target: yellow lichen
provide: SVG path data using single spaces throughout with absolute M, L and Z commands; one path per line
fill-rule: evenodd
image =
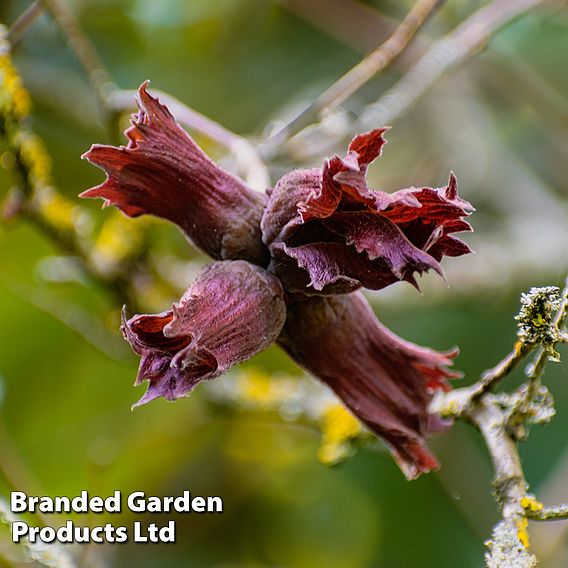
M 53 227 L 61 232 L 75 230 L 77 221 L 75 211 L 77 206 L 59 194 L 50 190 L 38 192 L 35 200 L 37 212 L 45 223 Z
M 34 134 L 20 132 L 18 139 L 19 152 L 30 173 L 32 186 L 48 186 L 51 182 L 51 160 L 40 137 Z
M 522 545 L 527 549 L 530 547 L 528 531 L 527 532 L 528 526 L 528 521 L 525 517 L 521 519 L 516 522 L 517 528 L 517 536 Z
M 544 505 L 540 502 L 534 497 L 530 495 L 522 497 L 521 504 L 522 508 L 531 512 L 537 512 L 543 509 Z
M 29 115 L 31 108 L 31 99 L 28 91 L 24 88 L 21 78 L 12 62 L 9 51 L 9 44 L 3 38 L 5 29 L 0 25 L 0 116 L 3 126 L 4 134 L 10 148 L 9 153 L 5 153 L 2 162 L 2 166 L 12 170 L 19 162 L 20 170 L 25 170 L 27 179 L 23 180 L 24 186 L 39 187 L 45 187 L 51 185 L 51 160 L 40 138 L 34 134 L 26 130 L 20 122 L 24 118 Z
M 448 401 L 445 407 L 441 409 L 440 415 L 443 417 L 450 417 L 454 416 L 458 413 L 460 408 L 458 403 L 457 401 L 452 399 Z
M 0 167 L 6 170 L 10 170 L 13 169 L 16 163 L 15 157 L 13 151 L 8 150 L 0 154 Z
M 269 375 L 258 370 L 252 370 L 240 375 L 237 383 L 240 395 L 248 402 L 253 402 L 262 407 L 267 406 L 273 403 L 275 399 L 275 394 L 273 386 L 273 380 Z
M 317 454 L 320 461 L 327 465 L 333 465 L 347 456 L 351 451 L 350 441 L 362 434 L 363 428 L 361 424 L 342 404 L 335 403 L 326 408 L 322 415 L 322 442 Z
M 16 119 L 20 119 L 28 115 L 31 109 L 31 99 L 28 92 L 24 87 L 20 76 L 12 63 L 11 56 L 7 53 L 0 53 L 0 108 L 5 112 L 14 114 Z
M 147 219 L 138 219 L 134 221 L 125 217 L 121 213 L 116 213 L 107 220 L 101 229 L 98 235 L 93 252 L 96 261 L 103 264 L 108 269 L 120 264 L 139 254 L 144 242 L 145 229 L 150 221 Z

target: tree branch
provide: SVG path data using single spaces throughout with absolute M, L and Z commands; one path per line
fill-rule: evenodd
M 133 107 L 134 91 L 122 90 L 117 88 L 109 72 L 99 56 L 94 45 L 82 29 L 72 14 L 61 0 L 38 0 L 48 10 L 86 74 L 96 95 L 100 111 L 113 138 L 117 137 L 117 119 L 120 113 Z M 268 171 L 254 145 L 245 138 L 232 132 L 205 116 L 190 108 L 174 97 L 166 93 L 156 91 L 180 122 L 188 127 L 201 133 L 225 147 L 234 155 L 239 171 L 254 190 L 263 191 L 271 184 Z
M 528 550 L 529 546 L 525 512 L 521 503 L 528 489 L 521 463 L 516 442 L 507 431 L 507 416 L 492 395 L 487 392 L 467 414 L 467 418 L 478 428 L 483 437 L 491 458 L 495 472 L 493 485 L 503 520 L 494 529 L 493 540 L 488 543 L 489 551 L 486 556 L 487 566 L 491 568 L 503 568 L 507 567 L 526 568 L 536 567 L 538 563 L 535 557 Z
M 535 349 L 536 345 L 525 343 L 519 340 L 515 344 L 513 351 L 511 352 L 493 368 L 485 372 L 478 384 L 481 392 L 489 390 L 498 384 L 504 378 L 509 375 L 528 354 Z
M 444 0 L 418 0 L 389 38 L 365 57 L 325 91 L 292 121 L 276 134 L 267 142 L 277 145 L 282 143 L 313 122 L 320 119 L 324 113 L 334 109 L 355 93 L 366 83 L 389 66 L 406 48 L 434 10 L 441 4 Z
M 387 37 L 395 29 L 398 22 L 383 14 L 371 6 L 358 0 L 309 0 L 279 0 L 279 2 L 291 12 L 300 17 L 325 34 L 339 41 L 353 49 L 364 53 L 372 50 L 377 46 L 378 38 Z
M 546 2 L 548 0 L 517 0 L 513 3 L 508 0 L 496 0 L 483 7 L 467 19 L 453 31 L 433 44 L 420 60 L 415 64 L 401 80 L 390 89 L 375 103 L 366 108 L 358 122 L 358 128 L 366 129 L 373 125 L 390 123 L 410 108 L 442 75 L 453 70 L 479 52 L 496 32 L 526 12 Z
M 113 139 L 117 137 L 118 133 L 116 127 L 116 115 L 109 103 L 109 93 L 116 87 L 109 72 L 99 56 L 93 44 L 89 38 L 83 31 L 73 14 L 61 0 L 39 0 L 49 13 L 65 38 L 70 49 L 75 55 L 79 63 L 85 72 L 96 96 L 101 116 Z
M 360 132 L 392 123 L 407 111 L 445 74 L 455 69 L 480 51 L 495 33 L 525 13 L 550 0 L 495 0 L 481 8 L 448 34 L 432 44 L 426 52 L 395 85 L 388 90 L 374 103 L 366 107 L 357 121 L 351 122 L 344 116 L 343 126 L 335 128 L 333 132 L 328 132 L 324 123 L 304 130 L 277 149 L 278 154 L 285 154 L 300 162 L 327 153 L 331 148 L 351 138 L 354 132 Z
M 100 267 L 91 253 L 93 245 L 87 237 L 84 220 L 89 217 L 87 211 L 76 204 L 69 201 L 53 187 L 51 175 L 51 161 L 40 138 L 32 131 L 27 121 L 30 104 L 28 93 L 23 87 L 10 58 L 10 45 L 6 38 L 7 30 L 0 25 L 0 54 L 3 58 L 3 65 L 16 79 L 0 86 L 3 90 L 3 105 L 0 109 L 0 137 L 10 158 L 7 168 L 14 178 L 15 187 L 4 202 L 3 213 L 4 218 L 24 216 L 43 232 L 61 250 L 73 257 L 84 274 L 97 284 L 111 292 L 116 300 L 122 304 L 126 299 L 133 306 L 138 305 L 133 290 L 132 266 L 124 262 L 116 272 Z
M 568 520 L 568 504 L 558 506 L 537 508 L 536 510 L 526 510 L 526 516 L 532 520 L 537 521 L 543 521 Z
M 568 277 L 560 301 L 555 296 L 556 288 L 552 287 L 532 290 L 522 298 L 522 307 L 516 319 L 519 323 L 519 337 L 514 350 L 492 369 L 486 372 L 478 382 L 469 387 L 438 395 L 432 402 L 431 411 L 449 417 L 459 417 L 469 422 L 478 429 L 483 437 L 492 461 L 495 474 L 493 483 L 502 518 L 493 530 L 493 539 L 488 543 L 487 564 L 488 568 L 532 568 L 538 565 L 536 557 L 529 552 L 528 519 L 539 520 L 551 520 L 568 518 L 568 505 L 546 508 L 528 493 L 528 486 L 518 451 L 518 442 L 526 439 L 528 427 L 532 424 L 548 422 L 554 413 L 550 396 L 541 383 L 546 362 L 562 337 L 561 329 L 567 316 L 568 306 Z M 528 373 L 529 382 L 510 394 L 493 395 L 489 390 L 511 373 L 521 360 L 539 345 L 541 349 Z
M 8 40 L 12 46 L 16 44 L 27 30 L 37 19 L 44 11 L 44 7 L 41 0 L 35 0 L 16 20 L 10 27 L 8 34 Z

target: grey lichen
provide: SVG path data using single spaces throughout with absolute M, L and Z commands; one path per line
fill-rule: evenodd
M 521 518 L 516 526 L 511 520 L 504 520 L 497 524 L 493 530 L 492 539 L 486 543 L 488 550 L 486 554 L 486 564 L 487 568 L 537 568 L 539 565 L 538 560 L 529 551 L 525 524 Z
M 517 441 L 526 441 L 530 427 L 536 424 L 543 425 L 549 423 L 556 414 L 556 410 L 554 404 L 554 399 L 548 388 L 542 384 L 530 390 L 529 384 L 524 384 L 513 393 L 501 393 L 496 396 L 496 400 L 505 413 L 505 421 L 508 433 Z
M 541 344 L 550 361 L 559 361 L 559 355 L 555 348 L 555 344 L 559 339 L 557 326 L 554 325 L 553 316 L 560 307 L 561 301 L 559 294 L 559 288 L 555 286 L 534 287 L 528 292 L 521 295 L 521 309 L 515 318 L 518 326 L 517 334 L 522 343 L 534 345 Z

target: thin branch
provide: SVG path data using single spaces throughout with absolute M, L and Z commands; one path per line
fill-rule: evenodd
M 17 111 L 8 109 L 0 115 L 0 138 L 4 149 L 8 150 L 14 162 L 9 169 L 14 179 L 15 186 L 4 205 L 4 214 L 8 216 L 23 216 L 37 227 L 60 249 L 76 259 L 83 272 L 94 282 L 112 293 L 116 301 L 121 304 L 127 299 L 132 306 L 137 306 L 134 290 L 133 274 L 129 273 L 130 266 L 121 266 L 121 270 L 111 273 L 98 266 L 90 254 L 92 244 L 87 237 L 84 220 L 89 217 L 86 210 L 66 199 L 52 186 L 51 171 L 51 162 L 41 140 L 35 134 L 25 120 L 29 109 Z M 7 99 L 13 106 L 24 97 L 29 96 L 22 86 L 8 91 L 3 84 Z M 6 32 L 4 28 L 0 27 L 0 40 L 4 54 L 9 55 L 11 45 L 4 39 Z
M 327 35 L 341 42 L 354 50 L 364 53 L 373 49 L 377 46 L 378 38 L 386 38 L 395 29 L 398 22 L 383 14 L 371 6 L 358 0 L 278 0 L 287 9 Z
M 468 421 L 478 429 L 483 437 L 494 467 L 494 488 L 502 519 L 494 528 L 492 538 L 488 543 L 486 562 L 487 568 L 536 568 L 538 561 L 529 549 L 528 520 L 558 520 L 568 518 L 568 505 L 546 508 L 528 493 L 528 485 L 519 455 L 518 442 L 526 439 L 528 428 L 531 424 L 548 422 L 554 414 L 551 396 L 541 384 L 541 380 L 547 360 L 554 354 L 556 345 L 562 338 L 562 327 L 567 316 L 568 304 L 568 277 L 560 302 L 554 297 L 555 287 L 535 288 L 522 297 L 522 309 L 516 318 L 519 323 L 519 338 L 513 351 L 493 368 L 485 372 L 479 381 L 473 385 L 437 396 L 432 402 L 431 411 L 447 416 L 458 417 Z M 512 393 L 492 394 L 489 390 L 511 373 L 523 358 L 537 348 L 541 348 L 528 374 L 529 382 Z
M 537 110 L 539 118 L 547 120 L 547 127 L 551 127 L 560 138 L 565 138 L 568 132 L 568 98 L 559 90 L 537 69 L 525 59 L 519 56 L 505 39 L 499 38 L 492 41 L 492 51 L 484 60 L 484 65 L 476 67 L 474 71 L 476 76 L 480 78 L 482 87 L 489 87 L 508 103 L 525 106 L 527 102 Z
M 41 0 L 41 2 L 53 18 L 66 40 L 69 47 L 75 54 L 79 63 L 85 72 L 97 98 L 99 109 L 111 134 L 116 137 L 116 118 L 108 101 L 109 92 L 116 88 L 109 72 L 99 56 L 92 42 L 84 32 L 72 13 L 61 0 Z
M 535 349 L 536 345 L 527 344 L 521 341 L 517 341 L 513 350 L 493 368 L 488 370 L 483 374 L 481 379 L 477 384 L 480 390 L 480 394 L 495 387 L 500 381 L 511 373 L 525 357 Z
M 15 490 L 24 491 L 29 494 L 41 495 L 42 491 L 39 484 L 32 471 L 23 460 L 5 426 L 4 422 L 0 420 L 0 478 L 5 486 L 10 490 Z M 36 513 L 38 519 L 44 526 L 49 524 L 47 517 L 42 512 L 38 511 Z
M 445 74 L 454 70 L 480 51 L 497 32 L 517 18 L 550 0 L 496 0 L 481 8 L 448 34 L 435 42 L 396 84 L 388 90 L 374 103 L 366 107 L 359 118 L 354 124 L 344 117 L 342 127 L 334 126 L 334 132 L 328 132 L 324 124 L 310 127 L 301 132 L 275 151 L 279 154 L 288 155 L 299 162 L 327 153 L 335 146 L 346 141 L 356 132 L 360 132 L 392 123 L 407 111 Z M 267 153 L 273 151 L 271 146 Z
M 459 417 L 473 424 L 480 432 L 488 449 L 494 468 L 494 487 L 502 519 L 494 528 L 492 538 L 488 543 L 486 562 L 487 568 L 536 568 L 538 561 L 529 549 L 528 519 L 541 521 L 568 519 L 568 505 L 546 508 L 528 493 L 528 485 L 518 451 L 518 443 L 526 438 L 528 426 L 537 423 L 547 423 L 554 414 L 551 397 L 541 383 L 546 363 L 563 336 L 562 327 L 567 317 L 568 305 L 568 276 L 559 305 L 554 297 L 555 287 L 533 289 L 522 298 L 523 306 L 516 319 L 519 323 L 519 337 L 514 350 L 492 369 L 486 371 L 479 381 L 472 386 L 437 396 L 432 402 L 431 411 L 447 416 Z M 489 390 L 511 373 L 523 358 L 538 347 L 541 348 L 528 374 L 529 382 L 510 394 L 493 395 Z M 525 327 L 529 325 L 536 326 L 531 330 Z
M 443 0 L 418 0 L 400 24 L 388 39 L 365 57 L 325 91 L 298 116 L 287 125 L 269 141 L 277 145 L 288 139 L 313 122 L 321 118 L 324 112 L 332 110 L 338 106 L 360 89 L 366 83 L 389 66 L 406 48 L 434 10 L 442 4 Z
M 568 306 L 568 276 L 561 297 L 561 301 L 554 317 L 550 323 L 551 334 L 556 339 L 545 349 L 537 342 L 517 341 L 513 350 L 494 367 L 484 372 L 479 381 L 472 385 L 451 391 L 447 393 L 438 393 L 434 398 L 430 406 L 432 412 L 448 416 L 459 417 L 467 415 L 467 411 L 481 396 L 494 388 L 501 381 L 511 373 L 526 356 L 536 350 L 538 354 L 527 372 L 528 384 L 517 391 L 517 395 L 522 392 L 523 403 L 529 404 L 537 395 L 541 385 L 541 380 L 546 363 L 550 356 L 550 349 L 554 350 L 557 344 L 563 341 L 565 332 L 561 329 L 567 316 Z
M 73 51 L 86 74 L 97 98 L 99 108 L 113 138 L 117 136 L 116 126 L 118 114 L 123 111 L 132 107 L 133 91 L 123 91 L 116 88 L 109 72 L 99 56 L 92 42 L 84 32 L 73 15 L 61 0 L 39 0 L 37 10 L 46 8 L 66 39 L 69 47 Z M 180 121 L 190 128 L 202 133 L 230 150 L 234 156 L 240 171 L 253 189 L 264 191 L 270 184 L 268 171 L 254 145 L 245 138 L 232 132 L 205 116 L 190 108 L 174 97 L 160 91 L 159 94 Z
M 506 431 L 507 417 L 505 412 L 500 408 L 494 396 L 488 393 L 482 398 L 468 414 L 468 418 L 480 431 L 484 439 L 494 466 L 495 474 L 494 486 L 504 519 L 522 514 L 521 499 L 526 495 L 527 487 L 516 443 Z
M 159 97 L 163 103 L 167 105 L 177 120 L 188 128 L 205 136 L 226 148 L 234 155 L 239 171 L 254 190 L 263 191 L 270 185 L 270 178 L 266 167 L 254 145 L 245 138 L 229 130 L 218 123 L 186 105 L 171 95 L 159 90 L 153 90 L 153 93 Z M 133 102 L 136 92 L 128 90 L 115 90 L 109 96 L 109 102 L 115 112 L 123 112 L 133 107 Z
M 359 128 L 366 128 L 373 125 L 390 123 L 406 111 L 444 74 L 456 68 L 480 51 L 495 33 L 528 11 L 546 2 L 548 0 L 493 0 L 495 1 L 483 7 L 467 19 L 452 32 L 436 42 L 399 82 L 381 96 L 380 100 L 366 108 L 358 124 Z
M 532 352 L 537 346 L 536 344 L 529 344 L 517 341 L 513 350 L 491 369 L 484 372 L 479 381 L 469 386 L 453 390 L 446 393 L 440 392 L 435 395 L 430 405 L 430 411 L 435 414 L 440 414 L 445 416 L 460 417 L 466 417 L 467 412 L 474 402 L 492 389 L 502 380 L 510 374 L 526 356 Z
M 486 564 L 488 568 L 503 568 L 515 566 L 515 568 L 535 568 L 539 565 L 536 557 L 530 552 L 527 528 L 527 510 L 522 505 L 527 496 L 528 487 L 518 450 L 517 441 L 508 430 L 509 416 L 495 396 L 486 392 L 481 398 L 474 402 L 472 407 L 464 411 L 464 417 L 472 423 L 482 434 L 494 467 L 494 479 L 493 484 L 502 519 L 494 528 L 492 538 L 487 544 Z
M 27 30 L 37 19 L 44 11 L 44 7 L 41 0 L 35 0 L 16 20 L 9 28 L 8 36 L 8 40 L 12 46 L 16 44 Z
M 93 44 L 62 0 L 41 0 L 60 29 L 85 72 L 96 95 L 100 110 L 113 137 L 117 135 L 116 126 L 118 114 L 132 107 L 134 91 L 119 90 L 115 85 L 108 70 L 100 58 Z M 256 190 L 263 191 L 270 185 L 268 171 L 254 145 L 245 138 L 232 132 L 205 116 L 190 108 L 174 97 L 162 92 L 158 92 L 164 102 L 169 106 L 180 122 L 193 129 L 204 134 L 230 150 L 235 157 L 238 166 L 249 184 Z
M 40 539 L 35 540 L 23 539 L 19 545 L 13 545 L 19 547 L 19 552 L 24 557 L 16 561 L 3 546 L 0 550 L 0 566 L 5 567 L 12 566 L 16 568 L 24 565 L 43 566 L 47 568 L 74 568 L 77 566 L 68 548 L 64 545 L 57 542 L 45 542 Z M 7 501 L 2 497 L 0 497 L 0 523 L 4 523 L 10 526 L 15 522 L 22 519 L 13 514 Z M 36 512 L 35 515 L 39 517 L 42 513 Z M 53 525 L 50 522 L 48 526 Z
M 537 521 L 543 521 L 568 520 L 568 504 L 561 505 L 552 507 L 543 507 L 542 509 L 534 510 L 526 510 L 526 516 L 532 520 Z

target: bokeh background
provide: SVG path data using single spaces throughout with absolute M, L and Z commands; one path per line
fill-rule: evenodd
M 497 518 L 491 491 L 491 468 L 478 435 L 463 423 L 431 442 L 443 465 L 440 471 L 407 483 L 386 451 L 367 446 L 335 469 L 318 462 L 318 429 L 214 404 L 199 389 L 189 398 L 172 404 L 159 400 L 131 412 L 130 407 L 143 393 L 132 388 L 137 362 L 117 334 L 117 298 L 85 279 L 46 237 L 23 218 L 0 224 L 0 491 L 5 497 L 14 480 L 33 493 L 73 496 L 83 489 L 98 495 L 139 490 L 155 495 L 175 495 L 187 488 L 197 495 L 221 495 L 226 508 L 222 515 L 169 515 L 145 521 L 177 520 L 176 545 L 92 545 L 73 552 L 79 566 L 140 567 L 446 568 L 482 566 L 483 544 Z M 445 260 L 450 288 L 431 274 L 423 280 L 423 296 L 402 284 L 370 296 L 379 318 L 402 337 L 440 349 L 459 344 L 462 352 L 456 364 L 470 382 L 508 352 L 513 344 L 520 293 L 534 285 L 560 285 L 568 268 L 568 11 L 565 3 L 549 3 L 501 30 L 480 54 L 440 81 L 409 111 L 395 121 L 383 157 L 370 169 L 373 185 L 389 191 L 412 185 L 443 186 L 450 170 L 456 171 L 462 195 L 478 208 L 472 219 L 476 234 L 465 236 L 477 255 Z M 412 3 L 406 1 L 304 0 L 79 0 L 68 3 L 120 87 L 134 89 L 145 79 L 236 132 L 258 138 L 295 113 L 388 35 L 388 18 L 400 20 Z M 42 136 L 52 159 L 55 186 L 75 203 L 78 193 L 103 179 L 102 173 L 79 158 L 93 142 L 111 142 L 96 111 L 96 101 L 83 73 L 50 19 L 43 15 L 14 47 L 14 59 L 33 98 L 33 129 Z M 531 487 L 547 502 L 568 501 L 568 367 L 551 363 L 545 380 L 557 400 L 558 415 L 547 428 L 536 428 L 521 449 Z M 452 0 L 430 21 L 409 53 L 344 106 L 353 114 L 392 85 L 432 41 L 446 33 L 485 2 Z M 173 287 L 182 288 L 205 260 L 195 253 L 171 225 L 151 222 L 144 227 L 154 256 Z M 568 526 L 567 522 L 532 528 L 533 544 L 547 567 L 568 566 Z M 275 347 L 242 366 L 245 373 L 302 377 L 302 373 Z M 142 302 L 147 309 L 166 310 L 175 296 L 172 290 L 149 290 Z M 117 213 L 91 202 L 81 204 L 91 214 L 93 235 Z M 22 0 L 1 0 L 0 21 L 9 25 L 30 3 Z M 14 558 L 5 526 L 1 529 L 0 567 Z M 211 155 L 232 167 L 222 148 L 197 137 Z M 8 173 L 0 171 L 0 199 L 13 184 Z M 105 516 L 75 517 L 78 524 L 108 522 Z M 126 513 L 117 525 L 140 520 Z M 287 165 L 277 163 L 272 172 L 275 178 Z M 522 368 L 510 381 L 520 380 Z

